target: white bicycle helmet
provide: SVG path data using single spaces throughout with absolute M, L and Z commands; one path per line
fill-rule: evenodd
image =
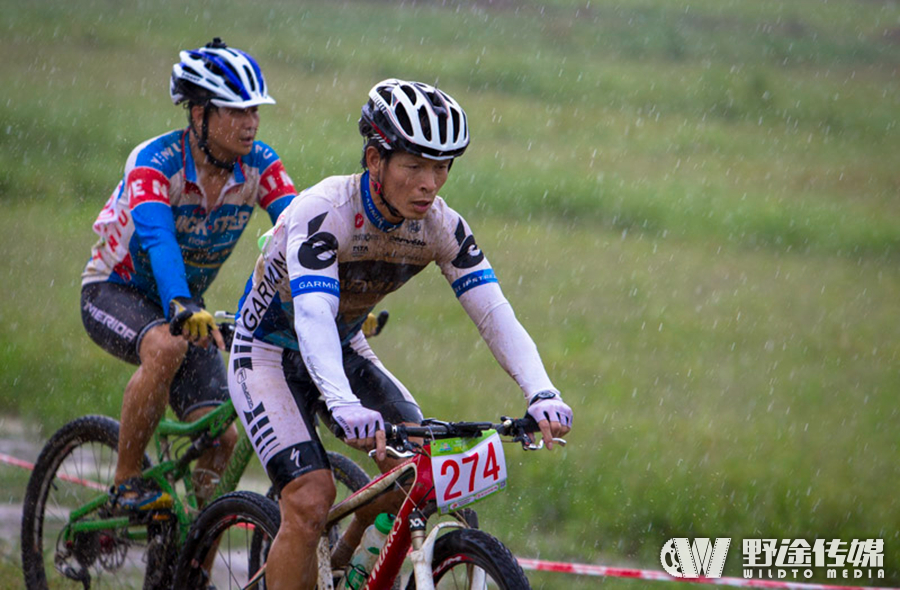
M 217 37 L 212 42 L 199 49 L 182 51 L 178 54 L 182 62 L 174 64 L 170 84 L 170 95 L 175 105 L 188 100 L 201 104 L 211 103 L 216 106 L 243 109 L 264 104 L 274 104 L 275 100 L 268 95 L 265 80 L 258 63 L 248 54 L 228 46 Z
M 369 99 L 363 107 L 359 124 L 360 133 L 367 139 L 375 138 L 387 150 L 397 149 L 434 160 L 453 159 L 463 154 L 469 143 L 469 137 L 466 114 L 457 102 L 447 94 L 430 85 L 418 82 L 410 82 L 397 79 L 386 79 L 374 86 L 369 93 Z

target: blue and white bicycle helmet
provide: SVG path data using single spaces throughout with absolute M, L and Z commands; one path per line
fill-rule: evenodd
M 448 160 L 462 155 L 468 146 L 469 138 L 466 114 L 457 102 L 445 92 L 427 84 L 396 79 L 386 79 L 375 85 L 369 92 L 369 99 L 362 108 L 359 130 L 365 139 L 375 139 L 386 150 L 396 149 L 434 160 Z
M 181 61 L 173 66 L 170 84 L 170 95 L 175 105 L 185 101 L 201 104 L 211 103 L 216 106 L 243 109 L 264 104 L 274 104 L 275 100 L 268 95 L 265 79 L 257 62 L 247 53 L 228 46 L 217 37 L 203 48 L 181 51 L 179 55 Z

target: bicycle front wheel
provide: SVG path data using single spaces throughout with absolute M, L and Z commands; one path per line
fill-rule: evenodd
M 79 533 L 66 540 L 63 533 L 71 522 L 70 513 L 107 492 L 113 482 L 116 464 L 119 427 L 118 422 L 106 416 L 85 416 L 68 423 L 53 435 L 43 448 L 29 481 L 24 501 L 21 536 L 23 570 L 26 587 L 30 589 L 46 589 L 50 578 L 54 588 L 83 588 L 85 580 L 93 588 L 141 588 L 144 583 L 146 542 L 131 540 L 125 530 L 103 530 Z M 79 520 L 87 521 L 101 517 L 102 506 L 83 515 Z M 145 454 L 143 468 L 150 467 L 150 459 Z
M 530 585 L 516 559 L 500 541 L 481 530 L 469 529 L 459 529 L 440 537 L 435 544 L 432 564 L 435 590 L 463 589 L 470 590 L 497 589 L 502 590 L 530 590 Z M 406 590 L 416 589 L 415 579 L 411 577 Z
M 278 506 L 273 500 L 252 492 L 234 492 L 220 497 L 204 508 L 193 524 L 178 560 L 174 581 L 174 588 L 205 588 L 212 584 L 219 590 L 227 588 L 245 588 L 258 571 L 251 571 L 249 564 L 263 561 L 258 554 L 266 556 L 280 525 L 280 515 Z M 255 588 L 265 588 L 263 579 Z

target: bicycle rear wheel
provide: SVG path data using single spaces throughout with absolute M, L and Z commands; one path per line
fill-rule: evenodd
M 521 568 L 511 553 L 500 541 L 481 530 L 469 529 L 458 529 L 440 537 L 435 544 L 432 564 L 435 590 L 463 589 L 470 590 L 497 589 L 502 590 L 530 590 L 530 585 Z M 411 578 L 407 586 L 407 590 L 416 589 L 415 579 Z
M 70 512 L 107 491 L 112 484 L 116 467 L 119 426 L 117 421 L 105 416 L 85 416 L 68 423 L 55 433 L 45 445 L 36 463 L 28 484 L 24 501 L 21 535 L 23 572 L 27 589 L 43 589 L 48 587 L 48 578 L 53 580 L 54 588 L 83 588 L 83 580 L 88 580 L 91 588 L 141 588 L 144 584 L 146 543 L 127 538 L 124 531 L 106 530 L 79 534 L 67 543 L 61 537 L 70 519 Z M 102 507 L 81 517 L 86 520 L 99 518 Z M 143 468 L 150 467 L 150 459 L 145 454 Z

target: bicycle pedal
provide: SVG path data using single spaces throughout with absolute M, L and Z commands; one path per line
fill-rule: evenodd
M 140 512 L 124 511 L 119 513 L 118 516 L 127 516 L 129 520 L 129 525 L 164 525 L 169 523 L 172 519 L 174 515 L 171 510 L 151 510 L 153 511 Z
M 174 514 L 169 510 L 162 510 L 158 511 L 154 511 L 150 512 L 148 520 L 155 522 L 165 522 L 169 521 L 173 518 Z

